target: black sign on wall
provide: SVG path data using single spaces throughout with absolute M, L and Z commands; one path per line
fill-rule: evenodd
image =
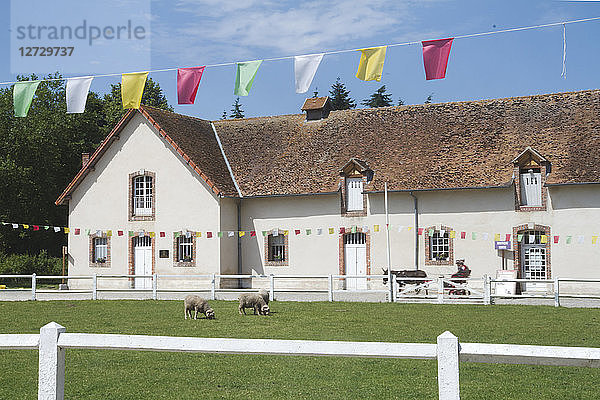
M 159 258 L 169 258 L 169 250 L 159 250 Z

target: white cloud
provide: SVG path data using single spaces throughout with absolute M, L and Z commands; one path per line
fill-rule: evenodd
M 357 2 L 353 0 L 308 1 L 206 0 L 179 0 L 175 6 L 176 15 L 182 17 L 179 24 L 171 24 L 163 18 L 153 25 L 153 45 L 155 50 L 173 57 L 182 63 L 199 55 L 216 54 L 209 62 L 238 61 L 259 53 L 265 57 L 295 55 L 332 50 L 346 49 L 350 46 L 372 46 L 388 44 L 391 40 L 415 22 L 410 8 L 415 6 L 416 2 L 407 0 Z M 185 38 L 184 42 L 172 38 Z M 377 40 L 378 36 L 385 39 Z

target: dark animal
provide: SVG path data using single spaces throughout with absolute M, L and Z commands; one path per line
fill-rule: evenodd
M 417 285 L 423 283 L 427 281 L 421 280 L 414 280 L 398 279 L 401 278 L 427 278 L 426 272 L 422 270 L 392 270 L 391 274 L 395 276 L 399 287 L 401 287 L 407 284 L 412 284 Z M 387 285 L 388 277 L 383 277 L 383 283 Z M 383 274 L 386 275 L 388 274 L 388 270 L 383 268 Z

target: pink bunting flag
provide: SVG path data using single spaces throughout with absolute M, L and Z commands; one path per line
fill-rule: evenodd
M 427 41 L 422 41 L 423 51 L 423 57 L 426 76 L 426 80 L 441 79 L 445 78 L 446 69 L 449 56 L 453 39 L 452 37 L 447 39 L 443 39 Z
M 197 91 L 205 66 L 200 67 L 184 68 L 177 69 L 177 86 L 178 104 L 194 104 Z

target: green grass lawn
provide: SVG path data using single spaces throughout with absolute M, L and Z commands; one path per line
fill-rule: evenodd
M 239 316 L 236 302 L 212 301 L 217 320 L 184 320 L 182 301 L 94 301 L 0 302 L 0 333 L 39 333 L 39 328 L 52 320 L 66 327 L 68 332 L 109 333 L 179 336 L 435 343 L 438 335 L 449 329 L 463 342 L 500 343 L 600 347 L 600 309 L 571 309 L 540 306 L 501 306 L 364 303 L 320 303 L 271 302 L 273 314 L 267 317 L 250 315 Z M 436 361 L 315 357 L 219 355 L 98 350 L 67 350 L 65 399 L 169 399 L 252 398 L 353 399 L 376 398 L 437 399 L 437 366 Z M 461 363 L 461 399 L 600 399 L 600 369 Z M 37 350 L 11 350 L 3 352 L 0 358 L 0 399 L 31 399 L 37 397 Z

